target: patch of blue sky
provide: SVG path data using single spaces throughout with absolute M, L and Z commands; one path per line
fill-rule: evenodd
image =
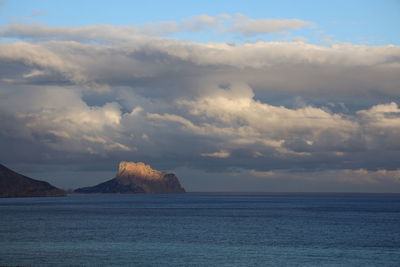
M 305 27 L 294 31 L 260 35 L 252 37 L 246 37 L 233 34 L 219 34 L 207 32 L 193 33 L 188 32 L 171 35 L 173 37 L 203 42 L 215 41 L 232 42 L 238 42 L 262 40 L 269 41 L 279 41 L 304 40 L 308 43 L 323 44 L 334 42 L 343 42 L 366 45 L 373 45 L 400 44 L 400 29 L 399 25 L 400 13 L 400 0 L 386 0 L 320 1 L 314 0 L 292 1 L 287 0 L 275 1 L 246 1 L 208 0 L 191 2 L 179 0 L 161 1 L 140 1 L 118 0 L 111 1 L 75 0 L 62 1 L 44 0 L 27 1 L 23 0 L 5 0 L 0 7 L 0 24 L 23 23 L 38 23 L 51 26 L 78 26 L 98 24 L 125 25 L 138 25 L 150 22 L 171 21 L 180 21 L 194 15 L 205 14 L 212 15 L 241 13 L 253 18 L 298 19 L 314 23 L 314 27 Z

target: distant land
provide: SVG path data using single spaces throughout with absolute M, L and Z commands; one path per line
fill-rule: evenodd
M 150 166 L 140 162 L 120 162 L 118 170 L 115 178 L 99 184 L 95 186 L 79 188 L 74 191 L 76 193 L 123 193 L 127 194 L 144 193 L 154 194 L 173 193 L 185 193 L 185 189 L 181 185 L 175 174 L 154 170 Z
M 15 172 L 1 164 L 0 165 L 0 197 L 35 197 L 58 196 L 65 196 L 66 192 L 49 184 L 48 182 L 36 180 Z

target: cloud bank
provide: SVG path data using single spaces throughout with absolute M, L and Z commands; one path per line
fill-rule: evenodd
M 245 176 L 260 177 L 287 177 L 281 181 L 292 180 L 294 170 L 300 173 L 316 173 L 333 181 L 371 181 L 387 185 L 388 192 L 399 185 L 398 172 L 400 153 L 400 107 L 400 47 L 392 45 L 372 47 L 348 44 L 321 46 L 297 42 L 246 42 L 242 44 L 203 43 L 167 38 L 162 35 L 186 31 L 198 32 L 211 28 L 217 32 L 233 32 L 246 36 L 301 28 L 312 24 L 299 20 L 252 19 L 242 15 L 201 15 L 178 22 L 164 22 L 150 25 L 121 27 L 106 25 L 75 27 L 55 27 L 39 25 L 7 25 L 0 27 L 0 36 L 18 39 L 0 43 L 0 114 L 2 125 L 0 130 L 1 160 L 13 164 L 70 164 L 81 170 L 89 167 L 93 170 L 109 167 L 119 160 L 147 161 L 157 168 L 200 170 L 223 175 L 243 173 L 243 185 L 247 181 Z M 196 183 L 189 179 L 186 183 L 196 188 Z M 319 187 L 329 189 L 328 182 Z M 211 188 L 212 182 L 204 182 Z

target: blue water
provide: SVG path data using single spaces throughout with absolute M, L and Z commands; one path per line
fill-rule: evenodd
M 0 265 L 47 266 L 400 266 L 400 195 L 367 195 L 333 194 L 329 195 L 301 194 L 184 194 L 180 195 L 72 195 L 65 197 L 0 199 Z

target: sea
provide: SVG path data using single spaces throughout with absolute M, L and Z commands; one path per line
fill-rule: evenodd
M 66 197 L 23 198 L 0 198 L 0 266 L 400 266 L 400 195 L 390 194 L 335 194 L 269 193 L 188 193 L 184 194 L 147 195 L 143 194 L 109 194 L 87 195 L 73 194 Z

